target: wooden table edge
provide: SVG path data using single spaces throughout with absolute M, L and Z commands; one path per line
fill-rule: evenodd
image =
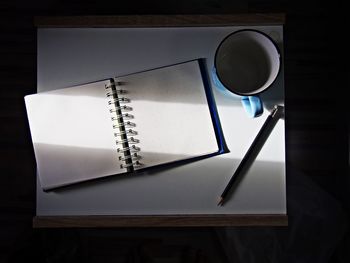
M 75 28 L 94 27 L 101 28 L 116 27 L 122 28 L 145 27 L 199 27 L 203 26 L 207 27 L 214 26 L 228 26 L 251 25 L 278 25 L 285 24 L 286 16 L 284 13 L 246 13 L 244 14 L 230 14 L 184 15 L 129 15 L 107 16 L 38 16 L 34 18 L 34 25 L 39 28 Z
M 94 227 L 98 228 L 109 227 L 208 227 L 213 226 L 217 227 L 224 226 L 288 226 L 288 218 L 286 214 L 248 214 L 234 215 L 218 214 L 216 215 L 141 215 L 133 216 L 125 215 L 121 216 L 105 215 L 96 215 L 92 216 L 88 215 L 84 216 L 35 216 L 33 219 L 33 228 L 77 228 Z

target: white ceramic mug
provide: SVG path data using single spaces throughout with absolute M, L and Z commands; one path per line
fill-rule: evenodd
M 226 89 L 235 94 L 241 96 L 243 106 L 250 117 L 256 117 L 261 115 L 263 111 L 263 104 L 258 94 L 268 89 L 275 80 L 279 73 L 281 65 L 280 57 L 280 53 L 277 46 L 270 37 L 260 31 L 249 29 L 244 29 L 232 33 L 222 40 L 216 51 L 214 63 L 213 75 L 214 83 L 220 88 Z

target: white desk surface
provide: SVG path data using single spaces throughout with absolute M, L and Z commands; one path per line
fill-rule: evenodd
M 218 198 L 268 115 L 266 108 L 263 116 L 253 119 L 248 118 L 243 109 L 238 98 L 219 90 L 212 84 L 219 115 L 229 153 L 151 174 L 146 172 L 139 176 L 111 177 L 105 180 L 79 185 L 56 192 L 43 193 L 38 181 L 37 190 L 37 216 L 119 215 L 174 215 L 269 214 L 286 214 L 286 196 L 284 119 L 279 121 L 253 164 L 228 202 L 222 207 L 217 206 Z M 232 32 L 244 28 L 251 28 L 260 30 L 271 36 L 283 51 L 283 25 L 277 26 L 159 28 L 38 28 L 38 92 L 51 90 L 103 79 L 199 58 L 206 58 L 209 72 L 213 65 L 214 54 L 217 46 L 223 38 Z M 268 109 L 277 101 L 283 102 L 284 95 L 283 68 L 276 82 L 262 97 Z

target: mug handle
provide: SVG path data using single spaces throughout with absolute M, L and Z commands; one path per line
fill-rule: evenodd
M 242 105 L 249 117 L 253 118 L 261 116 L 263 112 L 263 104 L 259 96 L 243 96 L 241 99 L 241 101 Z

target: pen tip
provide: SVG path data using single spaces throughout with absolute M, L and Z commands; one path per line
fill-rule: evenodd
M 217 205 L 220 206 L 224 205 L 223 204 L 223 200 L 225 200 L 221 197 Z

